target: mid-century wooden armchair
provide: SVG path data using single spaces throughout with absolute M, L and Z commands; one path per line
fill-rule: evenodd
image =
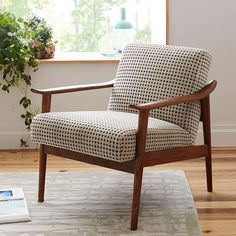
M 42 113 L 34 117 L 31 127 L 31 137 L 33 141 L 40 144 L 40 157 L 38 201 L 43 203 L 44 197 L 46 166 L 47 154 L 50 154 L 122 171 L 134 174 L 133 195 L 131 223 L 131 230 L 137 229 L 143 171 L 144 167 L 196 158 L 205 157 L 207 181 L 207 191 L 212 192 L 211 136 L 210 123 L 210 107 L 209 96 L 216 86 L 216 81 L 207 82 L 208 71 L 211 61 L 211 57 L 205 50 L 193 48 L 147 44 L 128 44 L 124 50 L 118 68 L 115 80 L 103 83 L 46 89 L 32 89 L 32 92 L 42 94 Z M 50 112 L 51 100 L 52 95 L 57 94 L 89 90 L 109 88 L 113 87 L 107 111 Z M 204 145 L 194 145 L 198 129 L 199 121 L 203 121 Z

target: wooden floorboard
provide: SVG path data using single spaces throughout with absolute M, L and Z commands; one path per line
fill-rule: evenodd
M 213 154 L 213 168 L 214 192 L 210 194 L 206 190 L 205 171 L 204 160 L 200 159 L 168 164 L 146 168 L 146 170 L 179 169 L 184 170 L 188 178 L 191 188 L 200 220 L 200 224 L 204 235 L 215 236 L 236 236 L 236 148 L 229 148 L 227 149 L 214 149 Z M 0 172 L 5 172 L 38 171 L 38 152 L 32 150 L 24 152 L 16 151 L 0 151 Z M 59 172 L 70 171 L 107 171 L 107 169 L 91 165 L 53 156 L 49 156 L 48 163 L 48 171 L 55 171 Z

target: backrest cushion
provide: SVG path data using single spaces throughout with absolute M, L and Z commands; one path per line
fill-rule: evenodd
M 183 47 L 152 44 L 135 44 L 128 44 L 124 50 L 118 68 L 113 89 L 108 106 L 108 110 L 113 111 L 127 112 L 136 113 L 137 111 L 127 107 L 131 104 L 137 104 L 166 99 L 177 96 L 191 94 L 206 86 L 208 73 L 211 61 L 211 57 L 208 52 L 202 49 Z M 170 122 L 179 126 L 189 132 L 194 143 L 196 137 L 201 113 L 200 102 L 192 102 L 163 108 L 150 111 L 150 116 L 156 118 Z

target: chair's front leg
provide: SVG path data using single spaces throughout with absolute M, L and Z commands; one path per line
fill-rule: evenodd
M 136 230 L 137 228 L 138 220 L 139 210 L 141 194 L 142 179 L 143 173 L 143 168 L 142 168 L 134 174 L 134 178 L 133 193 L 132 210 L 131 222 L 131 226 L 130 229 L 132 230 Z
M 38 202 L 43 202 L 44 200 L 45 183 L 46 169 L 47 158 L 47 154 L 44 151 L 44 145 L 40 145 L 40 152 L 39 169 L 39 178 L 38 195 Z
M 143 158 L 145 153 L 146 139 L 147 132 L 148 120 L 149 111 L 140 111 L 139 118 L 138 129 L 136 141 L 136 158 L 134 174 L 133 196 L 132 207 L 131 225 L 130 229 L 132 230 L 136 230 L 137 229 L 138 219 L 139 209 L 141 194 L 142 179 L 143 173 Z
M 45 182 L 46 168 L 47 158 L 47 154 L 44 149 L 44 145 L 40 145 L 40 150 L 39 167 L 39 178 L 38 195 L 38 202 L 43 202 L 44 200 Z M 42 99 L 42 113 L 50 112 L 51 104 L 51 94 L 43 94 Z

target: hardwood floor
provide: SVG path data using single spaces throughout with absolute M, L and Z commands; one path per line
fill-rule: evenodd
M 203 159 L 199 159 L 163 165 L 144 169 L 147 170 L 176 169 L 180 169 L 184 170 L 188 178 L 191 187 L 199 217 L 203 235 L 216 236 L 236 236 L 236 149 L 214 149 L 213 154 L 213 180 L 214 192 L 210 194 L 206 192 L 205 168 Z M 0 172 L 31 171 L 38 171 L 38 151 L 10 152 L 5 152 L 0 152 Z M 108 169 L 74 161 L 52 156 L 49 156 L 47 170 L 50 171 L 107 171 Z

